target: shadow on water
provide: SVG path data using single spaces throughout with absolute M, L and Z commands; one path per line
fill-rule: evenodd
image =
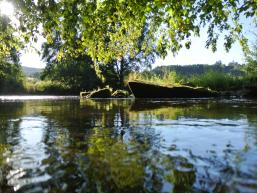
M 257 101 L 194 100 L 190 99 L 183 100 L 60 100 L 0 102 L 0 192 L 132 192 L 257 192 Z

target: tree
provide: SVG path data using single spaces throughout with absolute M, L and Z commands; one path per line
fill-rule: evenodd
M 73 88 L 92 88 L 92 83 L 95 83 L 95 87 L 97 82 L 95 77 L 93 77 L 96 73 L 101 79 L 103 84 L 108 85 L 114 88 L 124 88 L 124 77 L 132 71 L 137 71 L 143 67 L 149 67 L 151 63 L 153 63 L 156 53 L 153 48 L 153 52 L 145 53 L 142 49 L 142 41 L 144 38 L 144 34 L 138 40 L 137 46 L 138 50 L 135 55 L 130 55 L 128 54 L 118 60 L 113 60 L 105 64 L 99 61 L 95 67 L 95 72 L 93 68 L 92 70 L 93 63 L 91 58 L 85 53 L 79 53 L 75 56 L 71 54 L 69 57 L 64 57 L 58 58 L 60 52 L 66 52 L 67 50 L 64 46 L 59 31 L 55 31 L 54 34 L 53 39 L 51 43 L 45 43 L 43 46 L 43 59 L 48 63 L 42 77 L 47 78 L 53 80 L 57 80 L 69 85 Z M 77 42 L 79 39 L 79 37 L 74 37 L 72 42 Z M 81 77 L 83 68 L 84 78 L 80 78 L 80 82 L 77 78 Z M 82 87 L 80 86 L 83 81 L 84 86 Z M 74 44 L 74 47 L 78 47 L 78 45 Z M 92 78 L 88 79 L 88 76 Z M 89 83 L 87 86 L 86 82 Z M 90 83 L 90 81 L 91 79 L 91 86 Z
M 23 88 L 23 78 L 24 76 L 20 65 L 19 56 L 19 50 L 22 48 L 22 44 L 23 45 L 19 36 L 20 35 L 18 31 L 15 30 L 19 29 L 17 27 L 10 18 L 0 13 L 0 68 L 0 93 L 12 92 L 16 92 L 22 90 Z
M 23 80 L 24 76 L 20 65 L 19 63 L 14 63 L 5 61 L 1 60 L 3 61 L 0 61 L 0 93 L 14 92 L 18 92 L 22 90 L 23 88 Z
M 165 57 L 169 51 L 176 53 L 183 47 L 190 48 L 192 36 L 199 36 L 200 31 L 203 27 L 207 28 L 208 37 L 205 45 L 215 51 L 220 32 L 224 33 L 225 41 L 224 46 L 228 50 L 235 41 L 239 40 L 244 49 L 247 50 L 247 40 L 243 34 L 243 27 L 239 18 L 254 19 L 257 15 L 257 4 L 256 0 L 186 0 L 179 1 L 173 0 L 96 0 L 89 1 L 81 0 L 40 0 L 36 1 L 26 0 L 11 0 L 17 10 L 15 15 L 20 24 L 16 26 L 8 21 L 5 25 L 1 20 L 0 33 L 1 44 L 0 49 L 1 54 L 8 54 L 9 50 L 15 46 L 18 51 L 25 44 L 31 41 L 36 41 L 36 34 L 41 33 L 47 40 L 51 44 L 54 40 L 55 32 L 58 31 L 63 44 L 58 55 L 58 59 L 66 58 L 83 54 L 90 56 L 93 60 L 95 66 L 102 64 L 107 64 L 113 61 L 120 61 L 129 56 L 133 58 L 141 51 L 146 56 L 154 50 L 160 56 Z M 142 48 L 138 49 L 138 41 L 143 35 Z
M 51 43 L 44 43 L 42 47 L 43 53 L 42 57 L 47 63 L 46 67 L 43 72 L 41 76 L 42 79 L 48 79 L 58 81 L 70 87 L 73 92 L 77 92 L 85 89 L 90 90 L 97 87 L 101 83 L 96 74 L 94 68 L 93 63 L 90 57 L 86 55 L 82 55 L 75 57 L 64 58 L 60 60 L 57 59 L 57 57 L 62 45 L 58 34 L 56 34 L 55 40 Z
M 9 17 L 0 14 L 0 42 L 1 40 L 0 47 L 0 60 L 2 60 L 9 57 L 13 54 L 13 50 L 18 50 L 21 48 L 22 44 L 20 40 L 18 32 L 15 36 L 15 31 L 17 30 Z
M 113 60 L 120 60 L 128 55 L 135 55 L 137 52 L 137 43 L 139 38 L 145 33 L 142 49 L 145 52 L 152 51 L 147 49 L 154 47 L 161 56 L 165 57 L 170 49 L 174 54 L 183 46 L 189 48 L 191 43 L 191 37 L 195 35 L 199 36 L 199 32 L 202 27 L 207 27 L 208 38 L 206 42 L 206 47 L 211 47 L 214 52 L 220 32 L 225 33 L 225 41 L 224 45 L 227 50 L 231 47 L 235 40 L 239 39 L 241 45 L 246 46 L 247 41 L 242 32 L 242 25 L 240 22 L 241 15 L 247 18 L 255 18 L 257 14 L 257 2 L 254 0 L 188 0 L 178 1 L 172 0 L 168 1 L 162 0 L 137 0 L 133 1 L 123 0 L 95 0 L 91 1 L 77 0 L 62 0 L 58 1 L 52 0 L 43 0 L 35 2 L 31 2 L 31 0 L 16 1 L 22 11 L 23 22 L 21 26 L 36 28 L 37 24 L 42 24 L 43 30 L 43 34 L 50 43 L 53 39 L 53 30 L 59 30 L 66 52 L 60 52 L 58 56 L 63 57 L 67 54 L 71 54 L 86 53 L 93 58 L 95 65 L 99 62 L 107 63 Z M 76 43 L 73 41 L 74 37 L 79 37 Z M 147 24 L 147 31 L 142 30 Z M 74 48 L 74 44 L 80 46 Z M 30 22 L 34 21 L 32 27 Z
M 245 58 L 246 62 L 246 66 L 245 69 L 248 75 L 252 76 L 253 77 L 257 78 L 257 44 L 255 44 L 252 49 L 248 52 L 247 53 Z

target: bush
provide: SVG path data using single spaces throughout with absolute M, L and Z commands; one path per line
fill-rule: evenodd
M 42 81 L 32 78 L 28 78 L 25 83 L 25 88 L 27 93 L 32 94 L 69 94 L 71 91 L 70 87 L 60 82 L 56 81 L 52 81 L 48 80 L 46 81 Z
M 202 75 L 194 76 L 187 78 L 184 79 L 184 82 L 193 86 L 203 87 L 208 88 L 215 90 L 231 90 L 241 88 L 243 87 L 246 81 L 245 79 L 246 78 L 233 76 L 229 74 L 218 72 L 211 71 Z
M 24 77 L 21 67 L 19 64 L 14 64 L 6 62 L 0 61 L 0 93 L 3 94 L 16 94 L 21 92 L 24 91 L 23 85 Z

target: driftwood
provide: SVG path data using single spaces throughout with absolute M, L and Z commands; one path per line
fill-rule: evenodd
M 93 91 L 89 92 L 85 92 L 80 94 L 82 98 L 110 98 L 111 96 L 111 90 L 108 88 L 102 88 L 104 89 L 100 89 Z
M 104 88 L 100 89 L 91 91 L 80 92 L 80 97 L 83 98 L 128 98 L 129 96 L 129 95 L 128 91 L 124 90 L 117 90 L 112 93 L 111 89 L 109 88 Z
M 116 90 L 116 91 L 112 93 L 112 97 L 115 98 L 126 98 L 130 95 L 129 94 L 127 91 L 123 90 Z

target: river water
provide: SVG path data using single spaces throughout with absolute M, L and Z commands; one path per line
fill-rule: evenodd
M 175 193 L 192 192 L 212 192 L 223 193 L 228 192 L 257 193 L 257 101 L 249 100 L 195 100 L 191 99 L 179 100 L 81 100 L 75 97 L 17 97 L 0 97 L 0 193 L 18 192 L 25 193 L 71 192 L 86 193 L 116 193 L 171 192 Z

